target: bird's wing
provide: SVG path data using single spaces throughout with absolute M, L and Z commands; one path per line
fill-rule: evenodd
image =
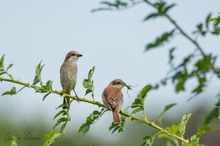
M 105 96 L 107 101 L 110 105 L 112 109 L 114 109 L 120 104 L 118 103 L 122 101 L 119 100 L 123 100 L 120 98 L 122 98 L 122 94 L 120 89 L 112 86 L 110 86 L 106 88 L 104 92 L 104 96 Z

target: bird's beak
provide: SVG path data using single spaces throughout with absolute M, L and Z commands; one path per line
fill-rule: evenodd
M 80 57 L 84 56 L 81 54 L 76 55 L 79 57 Z

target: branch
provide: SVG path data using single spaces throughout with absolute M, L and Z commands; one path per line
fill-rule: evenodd
M 163 13 L 162 15 L 167 18 L 170 22 L 170 23 L 174 25 L 177 30 L 179 30 L 180 33 L 193 44 L 196 46 L 196 47 L 204 57 L 205 55 L 205 54 L 203 50 L 196 40 L 193 39 L 181 28 L 171 16 L 166 13 Z M 157 8 L 153 3 L 148 0 L 144 0 L 145 2 L 154 8 L 157 9 Z
M 123 115 L 130 119 L 135 121 L 138 122 L 145 124 L 161 132 L 162 133 L 164 133 L 181 141 L 184 143 L 189 143 L 189 141 L 177 135 L 171 133 L 165 129 L 157 125 L 153 122 L 151 122 L 146 119 L 142 119 L 138 117 L 133 115 L 134 114 L 130 114 L 122 112 L 121 111 L 121 115 Z M 90 100 L 85 98 L 77 98 L 74 96 L 66 94 L 62 94 L 62 92 L 57 90 L 49 90 L 44 93 L 51 93 L 63 96 L 68 97 L 74 100 L 83 102 L 95 105 L 99 107 L 101 107 L 105 108 L 104 104 L 103 104 L 99 102 L 94 100 Z M 6 78 L 0 76 L 0 82 L 4 82 L 3 81 L 21 85 L 25 87 L 34 89 L 35 90 L 46 90 L 43 87 L 35 85 L 28 83 L 23 82 L 18 80 Z

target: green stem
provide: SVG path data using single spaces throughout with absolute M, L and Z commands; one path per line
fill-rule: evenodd
M 157 125 L 153 122 L 148 121 L 147 118 L 142 119 L 133 115 L 121 112 L 121 114 L 137 122 L 143 123 L 154 128 L 155 129 L 161 131 L 161 132 L 173 137 L 174 137 L 179 140 L 185 143 L 189 143 L 189 141 L 177 135 L 171 133 L 165 129 Z M 72 99 L 75 100 L 88 103 L 95 105 L 97 105 L 99 107 L 103 107 L 105 108 L 104 104 L 103 104 L 99 102 L 94 100 L 90 100 L 85 98 L 77 98 L 74 96 L 73 96 L 66 94 L 62 94 L 62 92 L 60 91 L 54 90 L 50 90 L 46 92 L 49 93 L 53 93 L 58 95 L 67 96 Z M 42 87 L 28 83 L 22 82 L 21 81 L 12 79 L 4 78 L 0 76 L 0 82 L 4 81 L 13 83 L 21 85 L 25 87 L 36 89 L 43 89 Z
M 153 122 L 146 120 L 140 118 L 133 115 L 132 115 L 125 113 L 122 112 L 121 114 L 124 115 L 132 120 L 134 120 L 141 123 L 144 123 L 153 128 L 172 137 L 173 137 L 185 143 L 189 143 L 189 141 L 177 135 L 171 133 L 165 129 L 164 129 L 161 127 L 157 125 Z

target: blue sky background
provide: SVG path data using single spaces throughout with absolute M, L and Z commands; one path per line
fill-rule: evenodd
M 142 87 L 149 83 L 155 83 L 164 77 L 169 70 L 168 65 L 168 49 L 174 45 L 178 45 L 178 49 L 175 54 L 179 57 L 175 60 L 177 62 L 194 48 L 188 41 L 179 36 L 174 39 L 172 43 L 153 51 L 144 52 L 144 48 L 146 44 L 152 41 L 164 31 L 169 31 L 173 28 L 164 18 L 146 22 L 141 21 L 154 9 L 144 4 L 139 5 L 129 10 L 112 12 L 106 11 L 91 13 L 91 10 L 99 7 L 99 0 L 88 1 L 84 0 L 79 1 L 41 0 L 36 1 L 24 0 L 0 0 L 0 56 L 6 53 L 6 64 L 13 63 L 14 65 L 10 72 L 16 79 L 27 82 L 33 83 L 35 69 L 37 65 L 41 60 L 45 66 L 42 73 L 42 81 L 53 80 L 53 89 L 61 90 L 59 78 L 59 70 L 67 52 L 71 50 L 76 50 L 84 56 L 78 60 L 78 80 L 76 90 L 79 96 L 83 98 L 85 90 L 82 85 L 83 79 L 87 77 L 88 72 L 95 64 L 96 68 L 94 76 L 95 86 L 95 96 L 96 100 L 101 101 L 101 94 L 104 88 L 108 85 L 110 81 L 116 78 L 122 78 L 127 84 L 138 85 L 130 93 L 129 99 L 125 89 L 123 90 L 125 98 L 124 108 L 131 104 Z M 54 123 L 53 118 L 56 112 L 55 108 L 62 103 L 62 98 L 56 95 L 51 95 L 42 103 L 43 94 L 37 94 L 31 89 L 26 89 L 17 95 L 13 96 L 4 96 L 0 98 L 0 113 L 7 114 L 7 118 L 17 123 L 31 123 L 32 119 L 36 119 L 41 116 L 46 122 L 51 123 L 51 128 Z M 165 105 L 175 102 L 179 103 L 169 114 L 179 113 L 174 117 L 179 118 L 186 112 L 190 112 L 195 106 L 200 105 L 209 106 L 214 104 L 218 100 L 214 96 L 219 92 L 219 85 L 214 76 L 206 92 L 199 97 L 189 102 L 186 102 L 190 96 L 189 91 L 175 95 L 172 84 L 159 89 L 159 91 L 149 93 L 146 104 L 146 110 L 149 117 L 154 117 L 160 113 Z M 207 1 L 209 0 L 197 1 L 186 0 L 178 2 L 176 7 L 169 12 L 173 17 L 188 34 L 191 34 L 195 27 L 199 22 L 203 22 L 208 13 L 212 12 L 214 16 L 217 16 L 219 9 L 220 1 Z M 69 132 L 74 129 L 78 129 L 81 124 L 86 118 L 97 107 L 84 103 L 73 103 L 71 110 L 72 121 L 71 122 Z M 108 112 L 93 126 L 89 135 L 92 135 L 98 131 L 102 132 L 104 136 L 109 136 L 108 127 L 112 121 L 112 114 Z M 199 41 L 206 52 L 212 52 L 219 56 L 220 54 L 219 48 L 220 44 L 219 37 L 208 36 L 206 39 L 199 39 Z M 20 87 L 10 83 L 3 82 L 0 86 L 0 94 L 14 86 Z M 187 83 L 187 89 L 191 89 L 195 82 L 191 81 Z M 107 140 L 112 141 L 116 140 L 114 135 Z M 105 127 L 100 130 L 99 126 Z

